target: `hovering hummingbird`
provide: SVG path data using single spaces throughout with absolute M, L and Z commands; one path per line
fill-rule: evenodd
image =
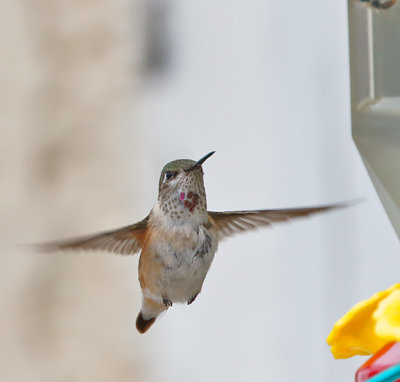
M 370 3 L 371 7 L 378 9 L 384 9 L 382 10 L 388 9 L 393 6 L 396 2 L 398 0 L 361 0 L 362 2 L 366 2 Z
M 207 211 L 206 195 L 204 186 L 202 164 L 215 152 L 213 151 L 197 161 L 181 159 L 167 163 L 162 170 L 159 182 L 159 192 L 158 199 L 148 216 L 139 222 L 125 227 L 83 238 L 46 244 L 42 248 L 46 250 L 57 249 L 85 249 L 102 250 L 125 255 L 133 255 L 141 250 L 139 265 L 139 279 L 143 297 L 141 309 L 136 320 L 137 330 L 141 333 L 146 332 L 160 314 L 176 303 L 193 303 L 200 292 L 220 241 L 234 234 L 302 217 L 345 206 L 341 204 L 306 208 L 220 212 Z

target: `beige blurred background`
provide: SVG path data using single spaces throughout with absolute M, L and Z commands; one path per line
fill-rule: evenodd
M 3 0 L 0 10 L 0 382 L 72 381 L 253 381 L 276 380 L 339 381 L 351 379 L 362 358 L 342 362 L 334 361 L 324 341 L 336 319 L 358 301 L 398 281 L 398 241 L 351 139 L 347 18 L 347 1 L 201 0 L 72 0 Z M 142 337 L 133 326 L 141 303 L 137 275 L 138 256 L 126 258 L 98 253 L 36 254 L 14 244 L 38 242 L 110 229 L 140 220 L 147 214 L 156 199 L 159 171 L 166 162 L 178 158 L 197 159 L 213 149 L 218 151 L 204 166 L 209 210 L 273 208 L 320 204 L 365 197 L 367 201 L 355 207 L 289 225 L 240 236 L 221 245 L 197 302 L 189 307 L 176 305 Z
M 142 42 L 140 29 L 142 9 L 139 2 L 122 0 L 41 0 L 33 1 L 7 0 L 2 2 L 0 16 L 0 124 L 1 128 L 0 173 L 1 180 L 0 201 L 1 254 L 0 259 L 0 381 L 121 381 L 146 380 L 146 373 L 142 365 L 148 346 L 132 341 L 135 336 L 134 318 L 140 301 L 140 294 L 137 284 L 137 258 L 121 259 L 97 254 L 80 256 L 38 255 L 15 249 L 12 244 L 34 242 L 110 228 L 140 218 L 133 200 L 144 201 L 143 188 L 126 174 L 134 173 L 143 178 L 139 158 L 142 150 L 139 135 L 132 122 L 132 106 L 135 101 Z

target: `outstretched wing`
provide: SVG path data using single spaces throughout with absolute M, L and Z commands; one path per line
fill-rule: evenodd
M 87 250 L 101 250 L 118 254 L 127 255 L 132 255 L 138 252 L 141 248 L 143 237 L 147 227 L 148 216 L 145 219 L 135 224 L 110 231 L 81 238 L 43 244 L 38 245 L 39 250 L 47 252 L 54 250 L 80 249 Z
M 215 232 L 219 241 L 235 234 L 255 229 L 259 227 L 269 226 L 278 223 L 285 222 L 338 208 L 343 208 L 348 204 L 342 203 L 344 204 L 328 205 L 315 207 L 287 209 L 265 210 L 236 211 L 220 212 L 216 212 L 208 211 L 208 216 L 211 230 Z

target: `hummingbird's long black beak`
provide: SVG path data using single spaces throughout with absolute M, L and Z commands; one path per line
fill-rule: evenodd
M 199 167 L 210 157 L 216 152 L 214 151 L 213 151 L 209 153 L 196 162 L 187 169 L 184 171 L 189 172 Z

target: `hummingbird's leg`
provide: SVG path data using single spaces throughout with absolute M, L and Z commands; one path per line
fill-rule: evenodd
M 187 301 L 188 306 L 189 305 L 193 303 L 197 297 L 200 292 L 197 292 L 194 296 L 190 298 L 191 299 Z
M 163 297 L 163 303 L 166 308 L 171 307 L 173 305 L 171 300 L 166 297 Z

